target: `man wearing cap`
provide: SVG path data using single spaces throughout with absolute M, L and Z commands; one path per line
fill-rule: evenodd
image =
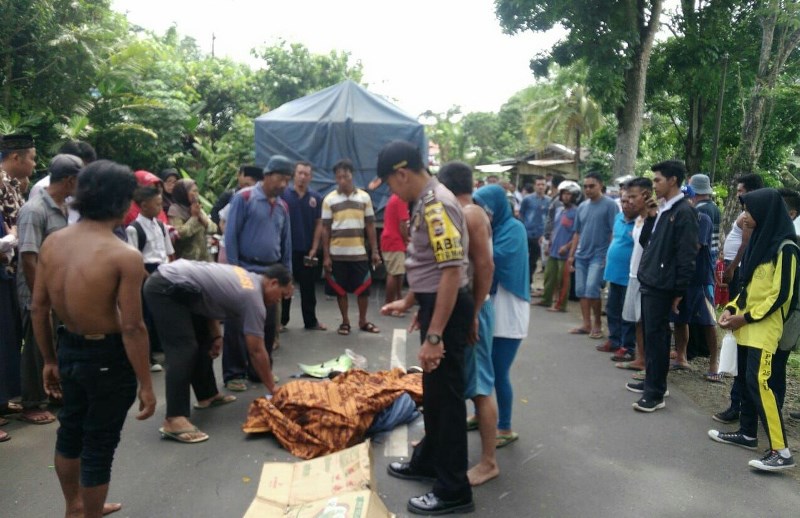
M 720 229 L 721 215 L 719 209 L 712 199 L 713 190 L 712 190 L 709 177 L 704 174 L 696 174 L 691 177 L 689 184 L 693 191 L 692 203 L 698 211 L 707 215 L 712 220 L 712 238 L 711 247 L 712 265 L 715 263 L 718 256 L 720 243 Z
M 467 472 L 466 409 L 462 398 L 465 391 L 464 357 L 474 316 L 474 303 L 467 285 L 467 235 L 463 213 L 454 195 L 429 174 L 423 165 L 419 149 L 407 141 L 393 141 L 384 147 L 378 157 L 377 173 L 393 192 L 408 202 L 414 202 L 406 267 L 410 290 L 405 298 L 383 306 L 382 314 L 410 310 L 415 300 L 420 304 L 417 319 L 422 339 L 418 356 L 423 372 L 423 404 L 425 408 L 425 436 L 415 448 L 410 463 L 392 462 L 388 468 L 388 474 L 397 478 L 416 480 L 435 479 L 432 492 L 409 499 L 408 510 L 413 514 L 431 515 L 472 512 L 475 508 Z
M 55 421 L 55 416 L 48 411 L 40 409 L 47 399 L 42 380 L 43 359 L 34 338 L 30 310 L 31 298 L 40 250 L 43 242 L 50 234 L 67 226 L 66 199 L 73 195 L 77 182 L 77 176 L 83 166 L 82 160 L 76 156 L 67 154 L 59 154 L 53 158 L 48 168 L 50 181 L 37 197 L 30 199 L 19 211 L 18 227 L 20 266 L 17 275 L 17 286 L 20 305 L 25 346 L 22 351 L 21 374 L 21 388 L 23 412 L 20 419 L 32 424 L 47 424 Z
M 9 400 L 20 395 L 20 354 L 22 335 L 16 285 L 17 256 L 12 253 L 10 258 L 5 254 L 0 254 L 0 331 L 0 398 L 0 415 L 10 412 Z M 21 181 L 31 176 L 36 164 L 36 151 L 32 137 L 28 135 L 7 135 L 0 140 L 0 210 L 5 227 L 3 233 L 16 234 L 18 213 L 24 202 L 24 195 L 20 185 Z M 8 436 L 0 431 L 0 441 L 5 440 Z M 0 418 L 0 424 L 4 421 Z
M 252 187 L 240 190 L 232 198 L 226 223 L 225 242 L 227 262 L 255 273 L 263 273 L 271 265 L 282 264 L 291 271 L 291 231 L 288 207 L 280 196 L 286 188 L 294 166 L 285 156 L 274 154 L 264 169 L 264 178 Z M 241 326 L 235 321 L 225 321 L 225 345 L 223 355 L 223 379 L 230 390 L 242 391 L 247 389 L 247 376 L 253 381 L 259 380 L 248 359 L 248 354 Z M 267 313 L 264 335 L 266 349 L 271 359 L 277 326 L 277 304 L 272 304 L 267 307 Z
M 292 236 L 292 273 L 300 289 L 301 306 L 304 328 L 308 330 L 327 330 L 326 326 L 318 321 L 316 314 L 316 300 L 315 285 L 321 274 L 317 257 L 322 237 L 322 223 L 321 219 L 322 197 L 319 193 L 309 188 L 312 177 L 312 164 L 306 161 L 299 161 L 294 165 L 293 183 L 280 195 L 289 208 Z M 290 319 L 291 298 L 282 300 L 281 325 L 286 326 Z
M 349 335 L 351 328 L 348 313 L 348 293 L 356 293 L 359 315 L 358 326 L 363 332 L 378 333 L 379 329 L 366 318 L 371 280 L 370 262 L 368 259 L 364 236 L 366 232 L 371 250 L 371 261 L 374 268 L 380 261 L 374 219 L 374 211 L 370 196 L 364 191 L 355 187 L 353 180 L 354 167 L 350 159 L 342 159 L 333 166 L 337 188 L 326 195 L 323 200 L 321 217 L 323 225 L 323 265 L 327 276 L 326 293 L 332 296 L 336 296 L 342 319 L 337 332 L 341 335 Z

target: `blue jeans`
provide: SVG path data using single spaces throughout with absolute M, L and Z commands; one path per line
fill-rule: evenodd
M 575 293 L 578 298 L 599 299 L 603 280 L 605 257 L 576 258 L 574 263 L 575 269 Z
M 619 284 L 609 283 L 608 294 L 608 298 L 606 306 L 606 312 L 609 334 L 609 339 L 613 347 L 623 347 L 632 353 L 635 349 L 635 324 L 631 322 L 625 321 L 622 317 L 622 311 L 625 299 L 627 287 Z
M 58 361 L 63 393 L 63 405 L 58 415 L 60 426 L 57 432 L 56 453 L 67 459 L 80 459 L 80 483 L 82 487 L 93 487 L 109 483 L 114 454 L 127 413 L 136 398 L 137 382 L 133 369 L 127 357 L 120 335 L 109 335 L 100 340 L 89 340 L 61 329 L 59 333 L 58 348 Z

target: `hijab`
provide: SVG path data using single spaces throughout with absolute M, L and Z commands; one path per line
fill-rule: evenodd
M 476 203 L 485 209 L 491 218 L 493 250 L 495 269 L 491 292 L 496 293 L 498 284 L 519 298 L 530 302 L 530 280 L 528 256 L 527 234 L 524 226 L 521 222 L 514 218 L 504 189 L 498 185 L 491 184 L 480 188 L 474 193 L 473 198 Z
M 191 216 L 190 208 L 191 204 L 190 197 L 190 192 L 195 184 L 194 180 L 186 179 L 182 179 L 177 181 L 173 189 L 173 202 L 169 209 L 169 216 L 179 218 L 183 220 L 188 220 Z
M 788 239 L 796 242 L 795 228 L 780 194 L 777 190 L 770 188 L 763 188 L 741 195 L 740 200 L 746 210 L 756 222 L 756 226 L 750 238 L 741 263 L 740 271 L 742 291 L 739 298 L 737 306 L 741 309 L 745 308 L 747 295 L 746 290 L 758 265 L 776 260 L 781 243 Z

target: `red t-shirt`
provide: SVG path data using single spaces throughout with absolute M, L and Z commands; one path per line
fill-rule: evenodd
M 384 225 L 381 238 L 381 250 L 389 252 L 404 252 L 406 248 L 400 232 L 400 223 L 410 219 L 408 208 L 408 204 L 396 195 L 392 194 L 384 210 Z

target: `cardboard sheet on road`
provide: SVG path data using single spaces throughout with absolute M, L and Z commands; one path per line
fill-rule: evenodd
M 297 463 L 264 463 L 256 496 L 246 513 L 245 518 L 305 517 L 334 516 L 344 518 L 389 518 L 395 516 L 386 509 L 375 489 L 371 463 L 371 450 L 368 442 L 322 457 Z

